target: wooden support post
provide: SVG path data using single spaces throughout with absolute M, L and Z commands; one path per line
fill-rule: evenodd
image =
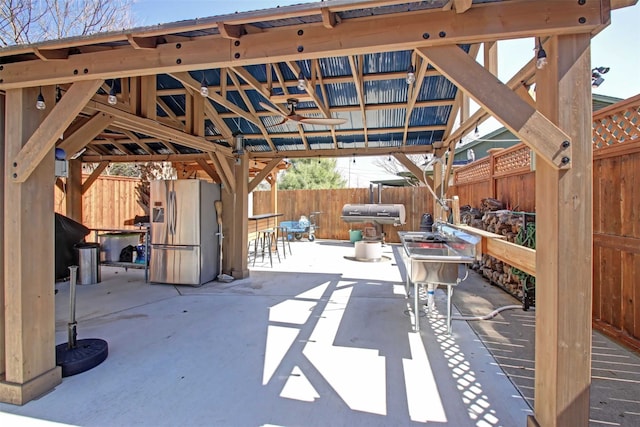
M 65 197 L 66 201 L 66 216 L 80 223 L 83 223 L 82 186 L 82 161 L 79 159 L 68 160 L 68 176 L 65 188 L 66 193 Z
M 591 377 L 591 359 L 592 249 L 593 237 L 592 214 L 592 152 L 591 135 L 592 131 L 590 53 L 590 33 L 551 37 L 545 45 L 549 64 L 536 75 L 538 111 L 570 136 L 572 142 L 571 169 L 559 170 L 547 162 L 538 162 L 536 174 L 537 238 L 536 283 L 535 403 L 535 422 L 542 426 L 589 426 L 589 392 Z
M 489 154 L 489 162 L 490 160 L 489 169 L 490 195 L 488 196 L 495 199 L 497 198 L 497 194 L 495 174 L 496 169 L 495 158 L 497 153 L 503 151 L 503 148 L 493 148 L 486 150 Z
M 440 197 L 442 188 L 444 184 L 444 180 L 442 168 L 442 164 L 439 162 L 435 162 L 437 163 L 433 163 L 433 179 L 434 185 L 433 189 L 437 196 Z M 447 213 L 438 202 L 435 198 L 434 201 L 434 213 L 433 218 L 438 220 L 447 221 Z M 440 160 L 444 162 L 444 159 Z
M 235 186 L 235 195 L 233 213 L 236 219 L 232 233 L 234 242 L 232 257 L 231 274 L 235 279 L 245 278 L 249 276 L 248 263 L 248 194 L 249 166 L 249 155 L 246 153 L 239 157 L 234 166 Z
M 3 332 L 0 351 L 0 401 L 21 405 L 50 390 L 61 382 L 61 369 L 55 365 L 55 308 L 53 280 L 54 276 L 54 151 L 52 145 L 32 173 L 22 182 L 18 182 L 7 176 L 13 169 L 11 163 L 15 158 L 52 109 L 41 111 L 35 108 L 35 100 L 38 94 L 38 88 L 6 90 L 5 101 L 11 108 L 5 110 L 4 121 L 5 131 L 0 137 L 4 139 L 4 193 L 3 201 L 4 220 L 3 281 L 4 311 L 0 321 L 0 328 Z M 54 87 L 42 88 L 46 100 L 54 100 Z
M 234 209 L 235 193 L 229 191 L 228 187 L 223 181 L 222 186 L 224 191 L 221 191 L 222 209 L 222 230 L 224 238 L 222 247 L 223 255 L 222 271 L 224 274 L 231 275 L 234 261 L 233 256 L 236 253 L 235 248 L 238 244 L 242 244 L 247 245 L 247 242 L 236 242 L 234 234 L 235 225 L 236 221 L 242 220 L 234 214 L 233 209 Z
M 271 178 L 270 183 L 271 187 L 270 196 L 271 212 L 273 213 L 277 213 L 278 211 L 278 205 L 277 201 L 278 197 L 277 171 L 271 173 Z

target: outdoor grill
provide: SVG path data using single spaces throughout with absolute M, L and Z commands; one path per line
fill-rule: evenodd
M 375 224 L 384 225 L 388 224 L 397 226 L 405 223 L 406 215 L 404 204 L 347 204 L 343 206 L 341 219 L 348 223 L 365 223 L 369 222 Z
M 364 238 L 370 240 L 377 240 L 384 241 L 384 234 L 382 230 L 382 225 L 391 225 L 398 226 L 405 223 L 406 215 L 404 204 L 347 204 L 343 206 L 341 219 L 348 223 L 370 223 L 374 226 L 365 228 Z

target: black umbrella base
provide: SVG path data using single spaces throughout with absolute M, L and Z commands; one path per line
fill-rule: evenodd
M 77 340 L 75 348 L 67 349 L 68 343 L 64 343 L 56 346 L 56 365 L 62 366 L 62 377 L 66 377 L 75 375 L 84 372 L 97 366 L 107 358 L 108 352 L 108 346 L 107 342 L 101 339 L 85 339 Z

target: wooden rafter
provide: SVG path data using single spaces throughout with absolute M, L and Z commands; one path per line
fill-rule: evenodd
M 154 153 L 152 149 L 143 141 L 139 138 L 131 131 L 128 129 L 117 129 L 119 130 L 125 135 L 134 143 L 141 147 L 141 148 L 149 154 L 153 154 Z
M 184 124 L 177 116 L 172 110 L 159 95 L 156 99 L 157 104 L 167 115 L 170 119 L 175 125 L 178 130 L 184 130 Z M 157 118 L 160 119 L 160 117 Z
M 257 126 L 261 125 L 261 120 L 244 110 L 239 106 L 223 97 L 214 91 L 209 91 L 207 97 L 222 106 L 233 112 L 244 119 L 253 123 Z M 170 75 L 179 81 L 184 85 L 189 87 L 195 91 L 200 91 L 200 82 L 191 77 L 190 73 L 182 72 L 180 73 L 174 73 Z
M 114 139 L 110 138 L 105 138 L 106 143 L 108 143 L 114 146 L 124 154 L 127 155 L 133 155 L 133 154 L 129 149 L 119 142 Z M 95 140 L 92 142 L 95 143 Z
M 430 146 L 418 145 L 403 146 L 396 147 L 374 148 L 370 147 L 364 148 L 343 148 L 318 150 L 313 153 L 313 158 L 323 158 L 350 157 L 354 155 L 363 156 L 386 156 L 390 154 L 404 153 L 407 154 L 424 154 L 432 151 Z M 268 161 L 274 158 L 306 158 L 310 157 L 310 152 L 302 150 L 290 150 L 292 151 L 266 152 L 249 152 L 250 159 L 264 160 Z
M 417 71 L 415 84 L 413 85 L 408 92 L 408 97 L 407 102 L 402 145 L 406 145 L 409 129 L 411 115 L 414 109 L 422 86 L 424 82 L 426 72 L 428 64 L 428 62 L 424 60 L 421 60 Z
M 452 9 L 456 11 L 456 13 L 463 13 L 470 9 L 472 5 L 473 0 L 449 0 L 445 5 L 442 10 L 450 10 Z
M 325 28 L 331 29 L 335 27 L 338 23 L 338 19 L 339 19 L 338 15 L 334 12 L 330 11 L 330 9 L 326 7 L 322 8 L 321 9 L 322 21 Z
M 256 115 L 256 111 L 251 102 L 251 101 L 244 90 L 240 89 L 240 83 L 238 78 L 235 73 L 228 73 L 229 77 L 232 81 L 241 97 L 252 115 L 254 116 Z M 264 125 L 260 119 L 258 119 L 257 127 L 259 128 L 261 132 L 272 151 L 276 151 L 276 148 L 267 130 Z
M 127 40 L 131 46 L 135 49 L 154 49 L 157 47 L 158 43 L 157 37 L 136 37 L 131 34 L 127 34 Z
M 136 116 L 132 114 L 107 105 L 92 101 L 87 105 L 86 109 L 90 111 L 102 111 L 114 116 L 114 124 L 121 128 L 143 133 L 147 135 L 156 137 L 162 140 L 176 142 L 182 145 L 204 151 L 218 151 L 230 155 L 230 149 L 213 143 L 203 138 L 181 132 L 152 120 Z
M 368 137 L 366 116 L 365 105 L 366 101 L 364 97 L 364 84 L 362 79 L 363 73 L 363 59 L 360 55 L 357 61 L 353 56 L 349 56 L 348 58 L 353 78 L 353 82 L 355 86 L 359 105 L 363 123 L 363 131 L 365 143 L 365 146 L 368 146 Z

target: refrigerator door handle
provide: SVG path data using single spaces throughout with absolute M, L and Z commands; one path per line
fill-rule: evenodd
M 191 251 L 198 247 L 196 246 L 189 246 L 169 245 L 152 245 L 152 249 L 155 250 L 180 250 Z
M 173 225 L 173 232 L 174 236 L 176 234 L 177 226 L 177 196 L 175 191 L 176 190 L 172 191 L 173 195 L 173 213 L 172 217 Z

